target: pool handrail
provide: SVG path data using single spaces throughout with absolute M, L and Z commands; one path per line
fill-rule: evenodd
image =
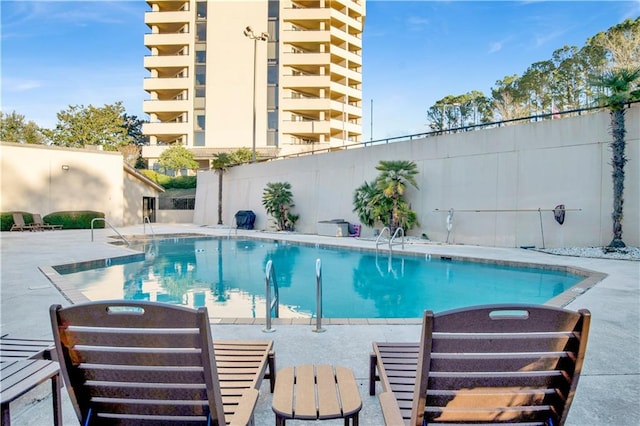
M 327 330 L 323 329 L 321 324 L 322 318 L 322 280 L 321 265 L 321 261 L 318 257 L 316 260 L 316 297 L 317 301 L 316 316 L 316 327 L 311 331 L 316 332 L 323 332 Z
M 378 235 L 376 239 L 376 252 L 378 249 L 378 245 L 385 243 L 379 241 L 384 235 L 386 231 L 388 238 L 388 243 L 389 251 L 391 254 L 393 245 L 401 244 L 404 250 L 404 243 L 405 233 L 403 227 L 398 227 L 394 233 L 392 237 L 391 233 L 390 228 L 385 226 Z M 401 233 L 401 243 L 394 243 L 395 239 L 397 238 L 399 233 Z
M 146 236 L 146 225 L 148 222 L 151 231 L 152 237 L 155 237 L 155 233 L 151 224 L 151 222 L 149 216 L 144 216 L 143 221 L 143 232 Z
M 263 331 L 268 333 L 276 331 L 271 326 L 272 312 L 274 312 L 277 319 L 279 316 L 278 286 L 274 267 L 272 262 L 270 259 L 265 266 L 265 286 L 266 296 L 265 300 L 266 312 L 266 325 Z M 273 298 L 271 298 L 271 288 L 273 282 Z
M 99 220 L 104 221 L 104 223 L 108 225 L 127 245 L 128 246 L 130 246 L 130 242 L 109 222 L 104 218 L 99 217 L 97 218 L 93 218 L 91 221 L 91 239 L 92 243 L 94 240 L 94 236 L 93 232 L 94 228 L 94 222 Z

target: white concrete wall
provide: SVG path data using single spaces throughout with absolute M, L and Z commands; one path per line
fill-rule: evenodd
M 1 180 L 0 185 L 0 212 L 21 211 L 46 215 L 52 212 L 89 210 L 103 212 L 107 220 L 115 226 L 122 226 L 124 216 L 123 161 L 121 153 L 53 147 L 38 145 L 2 143 L 0 149 Z M 62 170 L 63 165 L 68 166 L 68 170 Z
M 300 216 L 296 229 L 304 233 L 316 233 L 317 221 L 338 218 L 358 223 L 352 202 L 353 192 L 366 180 L 371 182 L 379 173 L 374 169 L 380 160 L 410 160 L 417 163 L 419 188 L 407 190 L 407 198 L 418 215 L 421 226 L 410 231 L 410 235 L 426 234 L 433 241 L 446 241 L 446 210 L 455 208 L 454 225 L 449 242 L 507 247 L 529 245 L 542 246 L 541 220 L 537 209 L 553 209 L 558 203 L 579 211 L 568 211 L 564 225 L 558 225 L 550 211 L 541 212 L 545 247 L 607 245 L 612 237 L 612 191 L 609 113 L 601 112 L 582 116 L 448 135 L 371 147 L 235 167 L 224 175 L 223 200 L 223 220 L 226 225 L 232 225 L 235 211 L 252 210 L 257 214 L 256 229 L 266 229 L 270 222 L 261 203 L 263 190 L 268 182 L 291 182 L 296 207 L 292 210 Z M 623 239 L 628 245 L 640 246 L 640 104 L 627 111 L 627 157 L 624 205 Z M 218 176 L 212 171 L 199 172 L 193 223 L 203 225 L 217 223 Z M 491 212 L 463 212 L 459 210 L 499 210 Z M 372 235 L 373 230 L 364 228 L 363 236 Z

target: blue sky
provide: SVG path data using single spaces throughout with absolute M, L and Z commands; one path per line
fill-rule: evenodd
M 369 140 L 373 123 L 373 140 L 427 131 L 426 110 L 445 95 L 457 95 L 478 89 L 488 95 L 495 82 L 507 75 L 521 74 L 534 62 L 550 59 L 553 51 L 566 45 L 583 46 L 587 38 L 626 19 L 640 17 L 640 0 L 628 1 L 384 1 L 369 0 L 363 40 L 363 140 Z M 144 1 L 2 1 L 0 5 L 1 23 L 1 92 L 0 105 L 3 112 L 16 111 L 43 127 L 54 127 L 57 121 L 56 114 L 72 105 L 103 105 L 122 101 L 128 114 L 146 118 L 142 111 L 142 102 L 149 97 L 142 89 L 143 78 L 148 75 L 143 66 L 143 58 L 148 52 L 143 43 L 143 35 L 149 31 L 144 23 L 144 12 L 149 9 Z M 373 99 L 373 120 L 370 112 Z

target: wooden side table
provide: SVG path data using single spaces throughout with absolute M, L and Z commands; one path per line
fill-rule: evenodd
M 288 367 L 278 371 L 273 398 L 272 408 L 276 416 L 276 426 L 284 426 L 287 419 L 314 420 L 345 418 L 345 425 L 349 425 L 349 418 L 354 426 L 358 426 L 358 418 L 362 405 L 357 384 L 351 370 L 345 367 L 326 365 L 303 365 L 295 367 Z
M 24 359 L 18 361 L 4 362 L 0 363 L 1 374 L 0 389 L 1 410 L 2 412 L 1 422 L 2 426 L 9 426 L 11 422 L 10 415 L 10 405 L 14 400 L 28 392 L 47 380 L 51 380 L 52 386 L 54 417 L 54 425 L 61 426 L 62 422 L 61 399 L 59 369 L 59 365 L 56 361 L 42 360 Z

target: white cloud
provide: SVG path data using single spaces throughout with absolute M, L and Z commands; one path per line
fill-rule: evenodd
M 3 79 L 2 84 L 3 90 L 10 92 L 22 92 L 31 90 L 36 89 L 42 87 L 42 82 L 35 80 L 30 80 L 14 79 L 10 78 L 8 79 Z
M 490 54 L 498 52 L 503 49 L 503 42 L 494 42 L 490 45 L 488 53 Z

